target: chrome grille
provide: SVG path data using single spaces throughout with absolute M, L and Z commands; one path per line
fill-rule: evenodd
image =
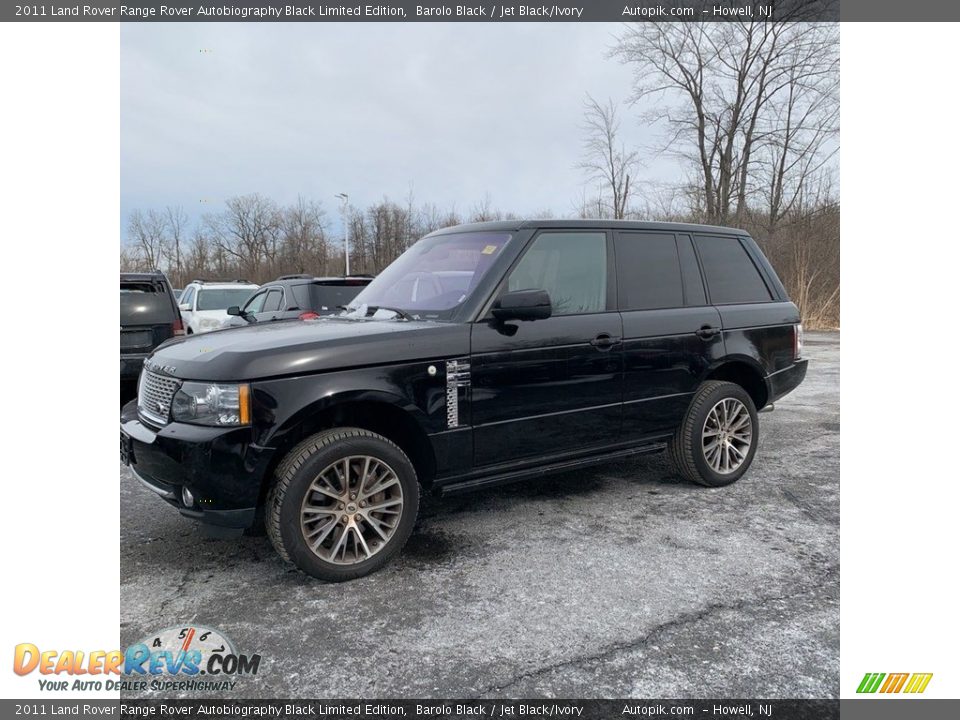
M 152 372 L 144 370 L 141 376 L 138 394 L 138 411 L 144 417 L 154 423 L 164 425 L 168 423 L 171 404 L 174 395 L 180 387 L 180 381 Z

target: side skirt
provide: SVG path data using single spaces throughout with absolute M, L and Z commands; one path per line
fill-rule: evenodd
M 663 451 L 666 447 L 666 442 L 656 442 L 645 445 L 625 448 L 591 456 L 554 462 L 532 467 L 459 481 L 455 481 L 437 487 L 435 492 L 442 497 L 483 488 L 511 483 L 562 472 L 589 467 L 632 456 Z

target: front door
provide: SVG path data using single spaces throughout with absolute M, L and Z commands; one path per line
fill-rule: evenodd
M 471 414 L 474 431 L 474 465 L 478 468 L 522 459 L 572 452 L 616 441 L 620 431 L 622 364 L 622 322 L 615 308 L 615 290 L 613 286 L 611 240 L 604 231 L 549 231 L 539 232 L 501 286 L 500 292 L 527 289 L 545 289 L 551 297 L 552 316 L 546 320 L 501 322 L 488 318 L 473 324 L 471 344 Z

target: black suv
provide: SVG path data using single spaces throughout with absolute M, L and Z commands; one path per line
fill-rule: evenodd
M 141 371 L 143 361 L 159 344 L 172 337 L 183 334 L 183 326 L 177 302 L 169 282 L 162 272 L 157 270 L 147 273 L 120 273 L 120 371 L 121 395 L 134 388 Z
M 144 364 L 138 404 L 129 402 L 121 412 L 121 457 L 143 483 L 189 517 L 220 528 L 246 529 L 261 518 L 279 555 L 315 577 L 338 581 L 359 577 L 381 567 L 399 552 L 413 529 L 422 490 L 447 493 L 521 479 L 668 447 L 680 475 L 704 486 L 722 486 L 741 478 L 752 462 L 759 440 L 758 412 L 799 385 L 806 372 L 798 310 L 753 240 L 742 230 L 696 225 L 602 221 L 517 221 L 467 225 L 440 230 L 417 242 L 362 291 L 341 314 L 304 322 L 256 324 L 165 344 Z
M 224 322 L 224 327 L 241 327 L 252 322 L 298 319 L 311 319 L 339 312 L 340 308 L 346 305 L 372 280 L 372 276 L 321 277 L 305 274 L 283 275 L 276 280 L 264 285 L 242 306 L 233 306 L 227 309 L 230 318 Z

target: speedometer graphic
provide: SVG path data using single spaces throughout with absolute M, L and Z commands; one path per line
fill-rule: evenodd
M 236 654 L 234 645 L 224 634 L 217 630 L 199 625 L 186 625 L 169 627 L 142 638 L 139 642 L 147 647 L 150 652 L 158 652 L 169 651 L 175 655 L 184 654 L 193 651 L 199 651 L 202 660 L 196 664 L 203 668 L 210 656 L 215 654 L 224 656 Z

